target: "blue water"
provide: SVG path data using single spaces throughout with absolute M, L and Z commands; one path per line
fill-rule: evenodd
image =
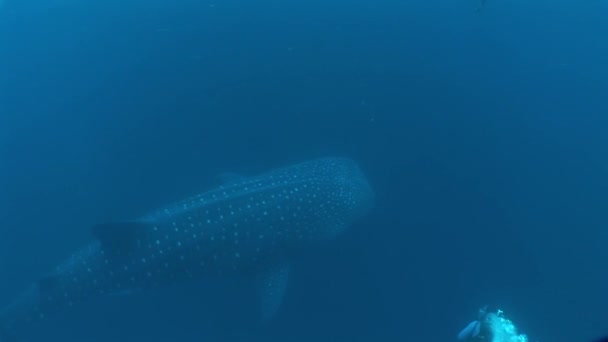
M 604 0 L 491 0 L 477 13 L 477 1 L 203 0 L 5 0 L 0 18 L 0 305 L 9 302 L 18 292 L 89 240 L 92 224 L 128 218 L 215 186 L 221 173 L 256 174 L 275 167 L 327 155 L 347 156 L 359 162 L 376 191 L 376 208 L 338 240 L 296 262 L 279 316 L 263 327 L 252 320 L 255 303 L 246 285 L 191 284 L 159 293 L 112 298 L 75 308 L 37 327 L 31 334 L 45 341 L 452 341 L 483 304 L 499 305 L 534 342 L 586 341 L 608 332 L 605 310 L 607 303 L 608 188 L 608 3 Z

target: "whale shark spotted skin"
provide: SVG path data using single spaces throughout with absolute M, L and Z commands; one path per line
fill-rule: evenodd
M 323 158 L 273 170 L 254 177 L 230 176 L 222 186 L 160 209 L 135 220 L 97 225 L 92 230 L 95 240 L 75 253 L 52 272 L 37 281 L 9 306 L 0 312 L 0 338 L 9 339 L 8 332 L 14 333 L 62 308 L 71 306 L 93 297 L 159 287 L 190 279 L 202 279 L 211 275 L 251 275 L 257 282 L 262 319 L 270 319 L 279 308 L 287 282 L 290 258 L 311 246 L 331 239 L 343 231 L 371 208 L 374 196 L 371 187 L 356 163 L 346 158 Z

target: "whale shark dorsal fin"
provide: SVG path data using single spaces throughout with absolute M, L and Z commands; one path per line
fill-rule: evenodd
M 257 283 L 257 289 L 260 302 L 261 317 L 263 322 L 266 322 L 273 318 L 279 309 L 283 300 L 287 285 L 289 270 L 289 262 L 282 262 L 270 268 L 258 276 Z
M 99 240 L 104 248 L 119 249 L 129 248 L 129 247 L 133 246 L 136 240 L 143 232 L 149 228 L 149 224 L 147 222 L 137 221 L 126 221 L 122 222 L 104 223 L 93 226 L 92 231 L 93 235 Z

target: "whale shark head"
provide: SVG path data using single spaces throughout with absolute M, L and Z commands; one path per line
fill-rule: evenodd
M 342 196 L 347 200 L 343 202 L 343 208 L 346 212 L 346 217 L 350 218 L 351 222 L 360 218 L 370 211 L 374 203 L 375 195 L 370 184 L 358 164 L 352 160 L 348 159 L 339 159 L 341 171 L 336 173 L 336 183 Z
M 333 237 L 340 233 L 347 227 L 368 213 L 373 206 L 375 195 L 370 184 L 359 166 L 355 161 L 345 158 L 329 158 L 324 161 L 330 178 L 326 180 L 325 191 L 330 192 L 329 197 L 334 202 L 332 206 L 333 211 L 331 215 L 334 217 L 339 217 L 340 223 L 338 228 L 328 231 L 329 237 Z

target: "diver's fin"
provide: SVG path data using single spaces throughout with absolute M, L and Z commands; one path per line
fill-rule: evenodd
M 218 175 L 218 177 L 219 181 L 223 184 L 230 184 L 239 182 L 243 181 L 247 178 L 246 177 L 242 175 L 235 173 L 228 172 Z
M 119 249 L 132 247 L 140 234 L 149 228 L 149 223 L 138 221 L 129 221 L 127 222 L 107 223 L 95 225 L 92 230 L 93 235 L 101 242 L 104 248 Z
M 260 306 L 262 321 L 266 322 L 273 318 L 273 317 L 279 309 L 283 300 L 287 285 L 289 270 L 289 264 L 286 262 L 282 262 L 260 274 L 257 280 L 257 289 L 260 302 Z
M 457 336 L 458 340 L 463 341 L 465 341 L 475 337 L 480 334 L 480 321 L 476 320 L 475 320 L 471 322 L 463 329 L 460 332 Z

